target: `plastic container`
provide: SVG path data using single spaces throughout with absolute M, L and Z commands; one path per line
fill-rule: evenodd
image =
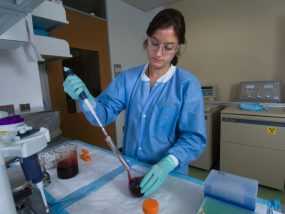
M 143 210 L 144 214 L 158 214 L 159 210 L 159 204 L 157 200 L 150 198 L 146 199 L 145 199 L 143 203 Z
M 23 118 L 17 115 L 13 116 L 11 116 L 0 119 L 0 140 L 3 142 L 8 142 L 16 140 L 16 136 L 18 131 L 25 126 Z
M 60 146 L 55 150 L 57 155 L 57 174 L 58 178 L 63 179 L 68 179 L 73 177 L 78 174 L 79 170 L 78 166 L 77 149 L 77 145 L 70 143 L 64 143 L 66 144 Z

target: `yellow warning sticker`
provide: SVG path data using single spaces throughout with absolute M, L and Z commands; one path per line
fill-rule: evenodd
M 276 135 L 277 131 L 277 128 L 275 127 L 267 127 L 266 130 L 268 135 Z

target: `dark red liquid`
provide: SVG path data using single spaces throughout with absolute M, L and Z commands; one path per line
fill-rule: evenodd
M 71 178 L 78 174 L 78 165 L 77 154 L 76 152 L 72 152 L 69 156 L 62 160 L 58 162 L 57 167 L 57 174 L 58 178 L 65 179 Z
M 139 177 L 134 177 L 129 180 L 129 187 L 130 191 L 134 197 L 140 197 L 144 195 L 141 192 L 140 183 L 143 178 L 143 176 Z

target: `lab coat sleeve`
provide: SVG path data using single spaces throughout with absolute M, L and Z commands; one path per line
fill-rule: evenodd
M 104 126 L 109 124 L 114 121 L 121 111 L 125 109 L 126 105 L 125 80 L 125 76 L 122 71 L 122 73 L 118 75 L 102 93 L 92 101 L 92 105 L 95 110 L 97 115 Z M 94 125 L 98 125 L 95 119 L 92 115 L 83 101 L 80 101 L 80 106 L 85 116 L 90 123 Z
M 199 81 L 195 79 L 195 81 L 191 83 L 188 83 L 184 93 L 184 102 L 183 102 L 178 121 L 177 131 L 178 135 L 177 139 L 173 146 L 169 149 L 168 153 L 174 155 L 178 160 L 180 166 L 188 165 L 191 161 L 195 160 L 199 157 L 206 145 L 206 133 L 205 128 L 204 107 L 203 98 Z

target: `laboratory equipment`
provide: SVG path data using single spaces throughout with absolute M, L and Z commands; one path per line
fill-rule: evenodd
M 284 171 L 285 155 L 285 145 L 284 141 L 285 137 L 285 108 L 274 108 L 259 112 L 241 110 L 239 107 L 228 107 L 221 111 L 221 134 L 220 157 L 221 170 L 230 172 L 239 175 L 257 179 L 260 184 L 281 190 L 284 190 L 285 170 Z
M 204 183 L 204 196 L 210 197 L 229 203 L 233 204 L 240 207 L 254 211 L 256 206 L 256 202 L 258 189 L 258 181 L 256 180 L 243 177 L 220 171 L 215 170 L 211 170 L 209 174 Z
M 46 209 L 46 213 L 49 213 L 49 209 L 45 195 L 44 190 L 43 177 L 44 179 L 43 173 L 41 169 L 41 167 L 39 163 L 38 156 L 37 154 L 34 154 L 28 157 L 22 157 L 20 160 L 22 169 L 23 169 L 24 174 L 27 181 L 31 182 L 36 185 L 36 186 L 40 192 L 42 199 Z
M 130 182 L 131 178 L 130 168 L 128 164 L 118 149 L 115 145 L 112 139 L 107 132 L 101 122 L 94 109 L 93 108 L 92 104 L 89 101 L 84 91 L 79 95 L 80 98 L 84 103 L 87 107 L 90 112 L 98 124 L 103 133 L 105 137 L 105 141 L 112 151 L 113 153 L 118 159 L 124 167 L 128 174 L 128 178 Z M 64 68 L 65 75 L 74 75 L 74 73 L 69 68 L 65 67 Z
M 129 187 L 130 191 L 134 197 L 140 197 L 144 195 L 141 192 L 140 184 L 143 178 L 143 176 L 139 176 L 141 177 L 132 177 L 129 181 Z
M 132 196 L 137 197 L 142 197 L 144 195 L 141 190 L 140 184 L 144 176 L 145 172 L 140 170 L 135 169 L 131 169 L 132 175 L 131 179 L 129 181 L 129 186 L 130 194 L 131 192 Z
M 198 159 L 190 163 L 190 165 L 199 168 L 203 169 L 208 170 L 214 167 L 214 168 L 218 168 L 219 166 L 219 140 L 220 134 L 219 136 L 220 130 L 220 112 L 223 107 L 222 105 L 212 104 L 211 104 L 207 102 L 215 101 L 217 97 L 216 88 L 215 86 L 211 85 L 205 85 L 207 86 L 202 86 L 202 91 L 205 104 L 205 111 L 204 109 L 205 116 L 205 120 L 207 135 L 207 144 L 202 153 Z
M 14 116 L 5 117 L 1 119 L 0 120 L 0 140 L 3 142 L 9 142 L 17 139 L 17 135 L 20 130 L 23 134 L 24 133 L 26 128 L 28 128 L 24 123 L 24 119 L 18 115 L 14 115 Z
M 281 102 L 282 96 L 281 92 L 283 87 L 281 81 L 276 81 L 272 80 L 274 81 L 250 81 L 240 82 L 240 94 L 239 99 L 242 101 L 260 102 L 277 103 Z
M 159 210 L 159 204 L 157 200 L 150 198 L 146 199 L 145 199 L 143 203 L 143 210 L 144 214 L 158 214 Z
M 211 85 L 203 85 L 201 89 L 202 89 L 202 91 L 203 97 L 205 102 L 211 101 L 215 101 L 217 96 L 217 91 L 215 86 Z
M 0 197 L 0 206 L 3 211 L 7 214 L 16 214 L 16 210 L 12 194 L 11 187 L 7 173 L 6 163 L 4 158 L 16 157 L 20 159 L 20 161 L 26 180 L 31 182 L 36 185 L 40 192 L 42 197 L 42 200 L 46 208 L 46 212 L 49 211 L 46 199 L 43 190 L 43 183 L 42 181 L 43 175 L 38 161 L 37 154 L 39 152 L 47 146 L 47 143 L 50 139 L 49 132 L 46 128 L 41 128 L 35 133 L 28 135 L 23 132 L 19 134 L 18 138 L 12 141 L 8 142 L 0 142 L 0 188 L 2 193 Z
M 200 157 L 196 160 L 190 163 L 191 166 L 197 167 L 203 169 L 209 170 L 213 167 L 217 168 L 219 164 L 218 162 L 219 160 L 219 146 L 220 124 L 220 111 L 224 108 L 220 105 L 212 104 L 206 104 L 205 107 L 205 118 L 207 134 L 207 144 L 203 152 Z
M 64 179 L 68 179 L 73 177 L 78 174 L 79 170 L 78 166 L 77 151 L 77 146 L 74 144 L 70 143 L 66 143 L 66 144 L 59 146 L 56 151 L 57 155 L 57 174 L 58 178 Z

